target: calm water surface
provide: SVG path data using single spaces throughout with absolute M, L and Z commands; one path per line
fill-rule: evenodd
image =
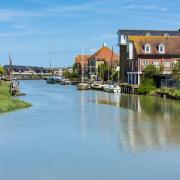
M 21 98 L 32 103 L 33 107 L 28 109 L 2 114 L 0 116 L 0 180 L 121 180 L 150 180 L 154 179 L 161 180 L 180 180 L 180 102 L 176 101 L 157 98 L 140 96 L 116 95 L 93 91 L 79 92 L 72 86 L 49 85 L 42 81 L 21 81 L 21 90 L 29 95 Z

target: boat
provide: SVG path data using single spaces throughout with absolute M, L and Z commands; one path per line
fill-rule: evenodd
M 119 85 L 115 84 L 108 84 L 106 85 L 105 85 L 103 89 L 105 92 L 112 93 L 121 93 L 121 89 Z
M 90 85 L 87 83 L 81 83 L 77 85 L 77 90 L 89 90 L 90 89 Z
M 91 89 L 96 90 L 103 90 L 104 86 L 104 84 L 100 81 L 94 81 L 91 85 Z
M 62 78 L 60 77 L 51 77 L 47 78 L 46 82 L 49 84 L 59 84 L 62 80 Z
M 82 72 L 81 77 L 81 84 L 80 82 L 77 86 L 77 90 L 89 90 L 90 88 L 90 84 L 85 82 L 84 79 L 84 53 L 83 44 L 82 47 L 82 60 L 81 58 L 82 64 L 82 70 L 81 74 Z
M 59 84 L 62 85 L 70 85 L 72 83 L 68 80 L 70 79 L 64 79 L 62 78 Z

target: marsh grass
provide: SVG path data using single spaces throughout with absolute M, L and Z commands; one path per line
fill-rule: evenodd
M 13 111 L 19 109 L 26 108 L 31 106 L 31 104 L 21 100 L 17 98 L 13 98 L 10 94 L 9 89 L 9 83 L 7 82 L 1 82 L 0 89 L 0 113 L 5 112 Z

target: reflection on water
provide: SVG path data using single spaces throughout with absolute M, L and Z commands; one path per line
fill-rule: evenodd
M 126 148 L 131 148 L 131 150 L 138 151 L 149 149 L 157 149 L 173 147 L 180 147 L 180 102 L 178 101 L 170 100 L 154 97 L 141 96 L 133 95 L 114 95 L 106 93 L 98 93 L 90 100 L 98 104 L 104 104 L 116 106 L 116 107 L 128 109 L 126 115 L 119 114 L 119 134 L 120 146 Z
M 0 180 L 70 180 L 74 179 L 81 180 L 121 180 L 151 180 L 180 179 L 180 163 L 179 159 L 180 145 L 180 105 L 178 101 L 174 101 L 151 97 L 122 95 L 111 94 L 95 91 L 77 91 L 74 86 L 49 85 L 42 81 L 21 81 L 21 90 L 29 95 L 20 97 L 34 105 L 30 108 L 0 115 Z

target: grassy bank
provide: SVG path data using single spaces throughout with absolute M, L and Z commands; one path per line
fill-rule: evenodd
M 6 82 L 2 82 L 0 86 L 0 113 L 5 112 L 7 112 L 19 109 L 26 108 L 31 106 L 31 104 L 16 98 L 14 98 L 10 95 L 9 90 L 9 84 Z
M 161 88 L 157 90 L 157 94 L 162 95 L 160 94 L 166 95 L 167 98 L 176 99 L 180 100 L 180 89 L 178 88 L 168 88 L 164 87 L 162 88 Z

